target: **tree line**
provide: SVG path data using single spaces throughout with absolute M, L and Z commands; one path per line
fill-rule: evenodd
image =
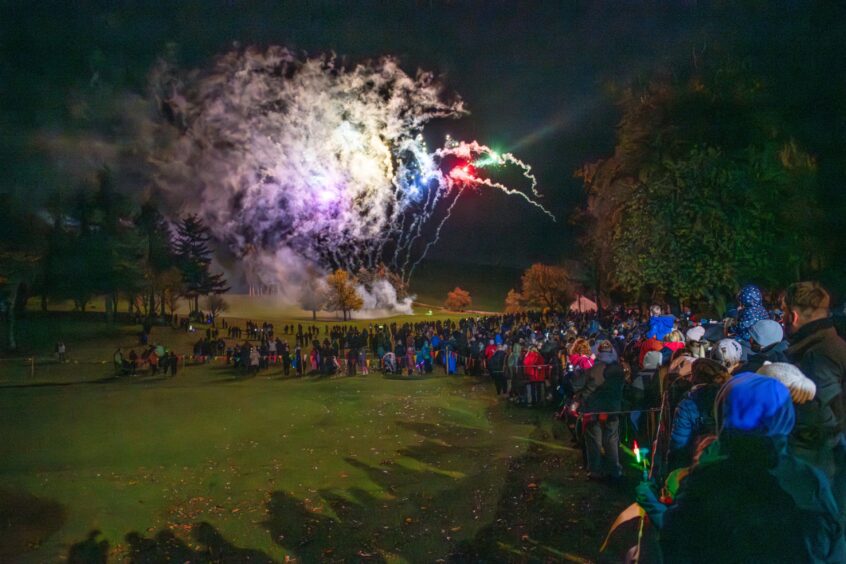
M 167 221 L 152 202 L 136 205 L 116 190 L 109 168 L 99 171 L 91 186 L 82 186 L 68 194 L 58 190 L 52 193 L 45 208 L 36 210 L 6 194 L 0 205 L 0 273 L 5 294 L 0 296 L 7 322 L 7 347 L 15 349 L 14 326 L 16 317 L 24 312 L 31 297 L 39 295 L 41 310 L 48 311 L 51 303 L 71 301 L 75 311 L 85 311 L 93 299 L 103 297 L 106 321 L 113 322 L 119 300 L 125 300 L 128 313 L 151 317 L 165 317 L 174 313 L 180 299 L 186 299 L 192 312 L 199 311 L 199 297 L 225 293 L 229 288 L 223 273 L 213 272 L 209 230 L 196 215 L 188 215 L 173 222 Z

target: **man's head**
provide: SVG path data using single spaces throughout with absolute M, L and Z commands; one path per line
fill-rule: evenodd
M 653 304 L 650 309 L 650 312 L 652 316 L 658 316 L 662 315 L 662 310 L 661 306 L 657 304 Z
M 809 281 L 793 284 L 787 290 L 783 298 L 782 308 L 784 312 L 785 326 L 789 333 L 794 333 L 806 324 L 829 316 L 830 297 L 827 291 L 818 283 Z

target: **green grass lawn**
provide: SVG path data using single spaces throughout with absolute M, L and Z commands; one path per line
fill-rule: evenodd
M 276 370 L 248 379 L 219 363 L 183 368 L 173 380 L 149 377 L 114 379 L 109 358 L 115 346 L 133 346 L 137 329 L 52 316 L 21 321 L 23 334 L 68 340 L 70 363 L 60 364 L 49 359 L 50 343 L 24 343 L 39 354 L 34 377 L 25 361 L 7 359 L 0 372 L 0 562 L 46 562 L 108 549 L 111 561 L 159 562 L 322 561 L 386 561 L 397 562 L 539 560 L 593 560 L 610 521 L 631 499 L 631 490 L 586 483 L 580 469 L 581 457 L 548 413 L 509 406 L 494 397 L 488 380 L 442 376 L 412 381 L 385 379 L 379 374 L 318 380 L 281 378 Z M 197 336 L 157 326 L 152 337 L 183 353 Z

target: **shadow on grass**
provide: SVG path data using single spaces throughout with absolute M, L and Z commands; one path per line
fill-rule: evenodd
M 47 539 L 64 525 L 66 518 L 66 512 L 63 506 L 57 502 L 36 497 L 29 494 L 0 489 L 0 562 L 9 562 L 28 552 L 35 550 Z
M 275 562 L 271 557 L 259 550 L 238 547 L 225 539 L 213 526 L 206 522 L 202 522 L 192 528 L 191 537 L 200 546 L 194 549 L 167 529 L 161 530 L 153 538 L 147 538 L 134 531 L 126 535 L 125 539 L 129 547 L 126 561 L 132 564 L 179 563 L 189 562 L 194 563 L 227 563 L 231 562 L 270 563 Z
M 397 421 L 399 427 L 412 430 L 423 437 L 421 444 L 401 450 L 377 464 L 369 464 L 354 457 L 345 457 L 345 462 L 366 475 L 375 487 L 339 490 L 325 489 L 305 500 L 295 498 L 286 492 L 274 492 L 267 506 L 269 516 L 264 525 L 270 530 L 274 542 L 304 562 L 335 560 L 349 562 L 382 562 L 400 557 L 412 561 L 434 561 L 450 554 L 454 534 L 482 514 L 483 497 L 495 498 L 495 467 L 484 461 L 494 456 L 495 444 L 476 444 L 480 430 L 444 424 L 439 425 Z
M 121 378 L 114 376 L 108 376 L 94 380 L 82 380 L 63 382 L 45 382 L 14 384 L 4 384 L 0 385 L 0 389 L 7 388 L 38 388 L 59 387 L 63 387 L 81 385 L 97 385 L 113 383 L 120 381 Z
M 178 378 L 178 375 L 174 377 L 168 375 L 158 374 L 155 375 L 147 374 L 133 376 L 129 375 L 125 376 L 119 376 L 111 375 L 96 379 L 90 380 L 78 380 L 63 382 L 44 382 L 13 384 L 0 384 L 0 389 L 7 388 L 38 388 L 61 387 L 89 385 L 117 384 L 136 385 L 151 385 L 173 379 Z
M 266 505 L 266 518 L 260 525 L 268 530 L 273 542 L 300 562 L 383 562 L 392 560 L 471 562 L 593 560 L 609 523 L 631 501 L 630 485 L 614 488 L 585 481 L 578 452 L 559 448 L 547 425 L 533 425 L 527 437 L 496 436 L 488 430 L 444 423 L 427 423 L 399 420 L 394 425 L 414 432 L 420 441 L 389 454 L 376 465 L 351 456 L 344 459 L 350 467 L 368 476 L 369 486 L 340 489 L 319 489 L 301 500 L 285 490 L 272 492 Z M 203 521 L 188 531 L 163 529 L 149 539 L 136 532 L 126 535 L 128 563 L 178 562 L 270 562 L 272 557 L 260 551 L 236 546 Z M 84 548 L 94 554 L 103 546 L 95 534 L 75 546 L 81 554 Z M 534 414 L 504 414 L 498 404 L 489 418 L 513 418 L 521 422 L 534 420 Z M 519 438 L 522 452 L 512 457 L 505 446 Z
M 209 563 L 271 563 L 276 562 L 271 557 L 259 550 L 238 547 L 225 539 L 213 526 L 206 522 L 201 522 L 192 528 L 190 536 L 196 545 L 192 546 L 169 530 L 163 529 L 150 539 L 136 532 L 129 532 L 125 537 L 127 548 L 122 561 L 131 564 L 190 563 L 194 564 Z M 75 544 L 69 550 L 67 561 L 72 564 L 106 564 L 109 556 L 109 543 L 105 540 L 98 540 L 101 532 L 93 529 L 86 539 Z

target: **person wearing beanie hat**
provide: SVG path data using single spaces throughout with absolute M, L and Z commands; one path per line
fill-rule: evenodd
M 765 363 L 780 363 L 787 362 L 786 352 L 788 345 L 787 341 L 783 340 L 783 330 L 780 324 L 772 320 L 759 320 L 749 331 L 751 349 L 752 353 L 747 360 L 736 372 L 757 372 Z
M 721 363 L 730 374 L 734 370 L 739 367 L 742 359 L 742 347 L 736 340 L 727 338 L 719 341 L 712 350 L 713 359 Z
M 645 357 L 649 352 L 654 351 L 661 351 L 664 347 L 663 341 L 653 338 L 646 339 L 641 345 L 638 360 L 639 367 L 643 367 Z
M 660 351 L 650 351 L 645 355 L 643 363 L 643 369 L 649 371 L 653 371 L 658 369 L 662 365 L 663 357 Z
M 596 364 L 588 371 L 586 384 L 580 395 L 585 427 L 585 445 L 588 475 L 588 479 L 599 480 L 609 478 L 615 480 L 621 477 L 622 468 L 619 462 L 619 414 L 613 413 L 622 410 L 623 389 L 625 384 L 625 374 L 618 362 L 617 354 L 610 341 L 604 340 L 598 344 Z
M 693 466 L 680 486 L 672 505 L 668 506 L 657 503 L 657 495 L 646 481 L 637 488 L 638 501 L 645 507 L 652 521 L 660 530 L 660 543 L 664 562 L 846 562 L 846 547 L 837 507 L 828 481 L 821 471 L 790 454 L 786 441 L 796 421 L 790 391 L 776 379 L 751 373 L 743 373 L 729 380 L 717 396 L 717 418 L 719 425 L 719 458 Z
M 658 351 L 650 351 L 645 355 L 643 363 L 643 369 L 638 372 L 633 378 L 631 384 L 631 406 L 634 411 L 630 415 L 630 420 L 636 431 L 640 426 L 641 412 L 636 410 L 644 409 L 652 407 L 656 400 L 655 396 L 661 394 L 657 392 L 658 378 L 658 372 L 663 360 L 663 355 Z
M 749 330 L 749 336 L 755 350 L 757 344 L 757 350 L 764 350 L 776 344 L 782 342 L 784 334 L 781 325 L 775 321 L 768 319 L 757 321 Z
M 688 343 L 693 342 L 698 342 L 704 339 L 705 333 L 705 328 L 700 325 L 691 328 L 686 332 L 685 336 Z
M 795 366 L 791 364 L 779 362 L 780 363 L 765 363 L 756 373 L 773 378 L 779 381 L 789 389 L 794 404 L 803 404 L 813 399 L 816 393 L 816 386 L 813 381 L 808 378 Z

